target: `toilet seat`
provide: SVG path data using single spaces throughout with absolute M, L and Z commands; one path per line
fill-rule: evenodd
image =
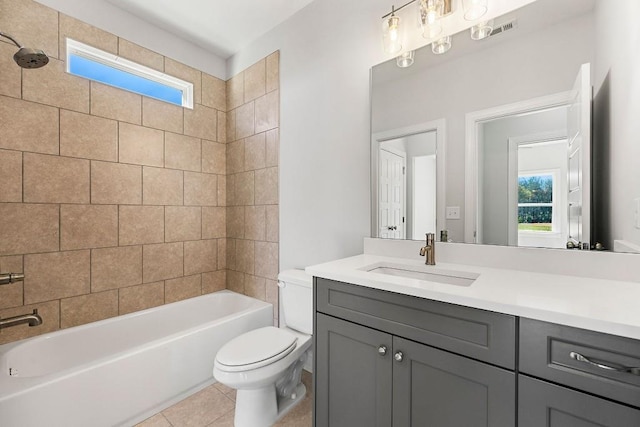
M 270 326 L 251 331 L 234 338 L 222 347 L 216 356 L 216 363 L 219 369 L 229 372 L 244 371 L 259 368 L 273 363 L 283 358 L 295 349 L 297 342 L 297 337 L 286 330 Z

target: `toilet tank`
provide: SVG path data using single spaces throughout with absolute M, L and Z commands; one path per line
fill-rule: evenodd
M 313 330 L 313 300 L 312 277 L 303 270 L 287 270 L 282 272 L 278 276 L 278 285 L 280 288 L 280 297 L 281 309 L 284 316 L 284 322 L 287 327 L 303 333 L 311 335 Z

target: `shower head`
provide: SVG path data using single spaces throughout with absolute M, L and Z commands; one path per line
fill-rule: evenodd
M 42 50 L 23 47 L 13 36 L 0 32 L 0 36 L 10 40 L 20 49 L 13 56 L 15 62 L 21 67 L 31 69 L 43 67 L 49 62 L 49 58 Z

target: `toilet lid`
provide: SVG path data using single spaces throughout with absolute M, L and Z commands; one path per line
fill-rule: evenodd
M 286 330 L 271 326 L 250 331 L 239 336 L 233 339 L 223 346 L 218 352 L 216 356 L 216 362 L 228 368 L 228 370 L 244 370 L 253 369 L 270 364 L 284 357 L 292 351 L 296 345 L 297 337 Z

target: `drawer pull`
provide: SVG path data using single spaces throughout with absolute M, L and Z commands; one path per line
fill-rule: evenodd
M 583 362 L 601 369 L 612 371 L 625 373 L 629 373 L 633 375 L 640 376 L 640 367 L 626 367 L 622 366 L 618 367 L 611 366 L 598 362 L 593 361 L 577 352 L 570 352 L 569 356 L 573 359 L 578 361 Z

